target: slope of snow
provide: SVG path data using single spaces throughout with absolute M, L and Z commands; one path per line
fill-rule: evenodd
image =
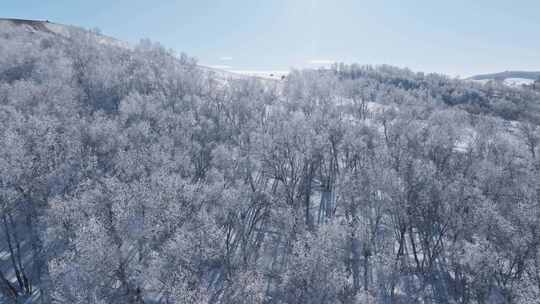
M 84 30 L 80 28 L 73 26 L 60 24 L 48 21 L 15 19 L 4 19 L 0 18 L 0 32 L 8 33 L 13 32 L 26 32 L 30 34 L 55 35 L 69 39 L 73 32 Z M 130 48 L 130 44 L 101 34 L 96 34 L 97 40 L 99 43 L 124 48 Z
M 540 76 L 540 71 L 506 71 L 504 72 L 488 74 L 476 75 L 469 78 L 470 79 L 478 80 L 491 79 L 498 79 L 500 80 L 512 78 L 519 78 L 537 80 Z
M 509 86 L 518 87 L 524 85 L 530 85 L 535 82 L 533 81 L 535 80 L 523 78 L 508 78 L 504 80 L 504 84 L 508 85 Z
M 44 21 L 25 20 L 17 19 L 8 19 L 0 18 L 0 29 L 4 32 L 9 32 L 18 29 L 23 30 L 30 33 L 38 33 L 36 32 L 50 33 L 50 30 L 44 25 L 48 22 Z
M 264 70 L 260 71 L 254 70 L 231 70 L 232 74 L 233 73 L 244 75 L 257 77 L 267 79 L 280 80 L 287 76 L 289 73 L 289 71 L 279 70 Z
M 24 32 L 32 35 L 36 34 L 49 36 L 58 36 L 66 39 L 70 39 L 74 32 L 84 30 L 78 27 L 60 24 L 43 20 L 10 19 L 0 18 L 0 33 L 19 33 Z M 253 77 L 267 81 L 269 80 L 274 81 L 283 79 L 290 72 L 286 71 L 277 71 L 235 70 L 221 69 L 204 65 L 198 65 L 201 70 L 208 73 L 212 73 L 224 82 L 230 80 L 245 79 Z M 101 34 L 95 33 L 98 42 L 102 44 L 128 49 L 134 48 L 129 43 Z

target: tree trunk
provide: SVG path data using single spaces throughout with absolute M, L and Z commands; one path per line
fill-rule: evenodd
M 351 244 L 352 266 L 353 284 L 354 294 L 356 294 L 360 289 L 360 259 L 359 246 L 359 242 L 357 238 L 354 233 L 352 233 L 351 238 Z

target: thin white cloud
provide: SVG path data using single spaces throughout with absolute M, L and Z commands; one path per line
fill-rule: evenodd
M 321 65 L 321 64 L 324 65 L 331 64 L 335 63 L 335 60 L 323 59 L 313 59 L 308 61 L 308 63 L 312 64 Z
M 233 59 L 232 57 L 228 56 L 223 56 L 218 59 L 221 61 L 232 61 Z
M 232 69 L 232 66 L 226 65 L 209 65 L 208 67 L 216 69 L 220 69 L 225 70 Z

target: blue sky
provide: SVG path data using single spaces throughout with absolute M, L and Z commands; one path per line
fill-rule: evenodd
M 447 1 L 425 0 L 381 0 L 377 1 L 351 0 L 203 0 L 185 1 L 162 0 L 146 1 L 130 0 L 108 1 L 104 0 L 84 1 L 62 0 L 1 0 L 0 5 L 0 17 L 39 19 L 91 28 L 98 27 L 105 34 L 134 43 L 143 38 L 149 38 L 177 51 L 183 51 L 197 58 L 201 64 L 229 67 L 236 70 L 286 70 L 292 67 L 316 67 L 330 61 L 367 64 L 390 64 L 415 70 L 465 76 L 480 73 L 508 70 L 540 70 L 540 0 L 505 1 L 499 0 L 457 0 Z

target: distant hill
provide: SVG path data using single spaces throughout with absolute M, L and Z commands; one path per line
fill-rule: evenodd
M 476 75 L 469 78 L 469 79 L 474 80 L 505 80 L 510 78 L 517 79 L 523 79 L 536 80 L 540 79 L 540 71 L 505 71 L 505 72 L 486 74 Z

